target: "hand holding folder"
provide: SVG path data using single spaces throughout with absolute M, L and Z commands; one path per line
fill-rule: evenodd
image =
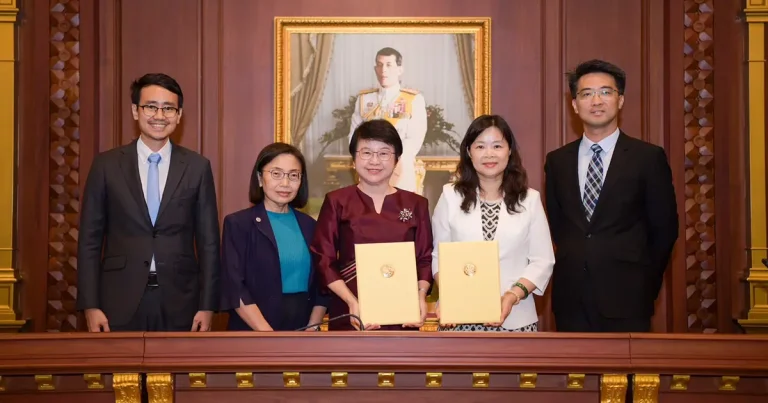
M 499 254 L 497 241 L 479 241 L 475 242 L 442 242 L 438 244 L 439 272 L 438 278 L 440 293 L 440 313 L 439 320 L 441 324 L 474 324 L 497 323 L 501 315 Z
M 421 321 L 415 253 L 415 247 L 413 242 L 397 242 L 393 243 L 356 244 L 355 249 L 357 272 L 357 282 L 360 317 L 365 324 L 374 323 L 378 325 L 415 324 Z

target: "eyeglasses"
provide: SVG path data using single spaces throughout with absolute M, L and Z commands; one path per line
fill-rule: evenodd
M 602 99 L 612 97 L 614 93 L 618 93 L 618 91 L 614 89 L 610 88 L 601 88 L 596 90 L 594 89 L 585 89 L 577 93 L 577 97 L 582 100 L 591 99 L 596 94 Z
M 387 161 L 391 159 L 394 154 L 392 151 L 385 150 L 383 151 L 375 152 L 368 150 L 365 150 L 356 152 L 360 155 L 360 158 L 364 160 L 369 160 L 375 155 L 377 155 L 380 161 Z
M 141 105 L 139 106 L 143 111 L 145 116 L 150 117 L 155 116 L 158 110 L 162 110 L 164 116 L 169 118 L 173 117 L 178 113 L 179 109 L 171 106 L 159 107 L 155 105 Z
M 274 169 L 269 171 L 271 178 L 278 181 L 283 179 L 287 174 L 289 181 L 293 182 L 297 182 L 301 180 L 302 174 L 299 172 L 293 171 L 289 172 L 285 172 L 281 170 Z

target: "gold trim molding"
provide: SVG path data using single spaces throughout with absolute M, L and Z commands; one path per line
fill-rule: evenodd
M 195 388 L 203 388 L 207 387 L 207 377 L 206 373 L 189 373 L 189 381 L 190 387 Z
M 426 381 L 425 386 L 428 388 L 438 388 L 442 387 L 442 373 L 426 373 Z
M 600 393 L 600 403 L 624 403 L 626 398 L 626 393 L 628 385 L 627 375 L 621 374 L 623 375 L 613 374 L 606 374 L 601 376 Z
M 298 388 L 301 386 L 300 373 L 298 372 L 284 372 L 283 377 L 284 387 L 289 388 Z
M 395 384 L 395 373 L 378 373 L 378 387 L 383 388 L 394 388 Z
M 690 380 L 690 375 L 673 375 L 670 385 L 670 389 L 676 391 L 687 391 Z
M 174 403 L 174 382 L 173 375 L 169 373 L 157 373 L 155 374 L 147 374 L 147 389 L 149 401 L 151 403 Z
M 249 372 L 239 372 L 235 374 L 236 378 L 236 383 L 238 388 L 254 388 L 253 373 Z
M 766 219 L 766 130 L 765 108 L 766 104 L 765 79 L 765 25 L 768 21 L 768 0 L 745 0 L 745 12 L 748 28 L 748 86 L 748 156 L 749 228 L 749 273 L 747 279 L 749 286 L 749 305 L 746 319 L 739 320 L 739 324 L 749 333 L 768 333 L 768 269 L 761 263 L 768 255 L 765 246 L 768 242 L 768 223 Z
M 55 390 L 53 375 L 34 375 L 34 379 L 37 385 L 37 389 L 41 391 L 51 390 Z
M 16 5 L 16 0 L 5 0 L 0 2 L 0 86 L 3 90 L 0 94 L 0 195 L 0 263 L 0 331 L 14 332 L 21 328 L 26 321 L 18 320 L 15 305 L 16 293 L 15 286 L 18 281 L 13 265 L 15 252 L 14 245 L 14 201 L 16 196 L 15 185 L 15 143 L 16 59 L 16 23 L 18 12 Z
M 567 374 L 567 389 L 583 389 L 586 376 L 585 374 Z
M 115 403 L 141 403 L 141 385 L 138 373 L 117 373 L 113 375 L 113 388 L 115 395 Z

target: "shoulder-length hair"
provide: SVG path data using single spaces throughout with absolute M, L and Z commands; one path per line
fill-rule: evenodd
M 277 142 L 268 145 L 262 149 L 258 156 L 252 172 L 250 182 L 249 197 L 250 203 L 258 204 L 264 201 L 264 193 L 262 188 L 259 183 L 259 176 L 262 172 L 265 166 L 278 156 L 285 154 L 293 155 L 299 162 L 301 167 L 301 182 L 296 196 L 288 205 L 297 209 L 303 208 L 307 204 L 309 195 L 307 172 L 305 159 L 299 149 L 292 145 L 284 143 Z
M 522 165 L 522 161 L 518 149 L 518 145 L 511 129 L 507 123 L 500 115 L 482 115 L 475 119 L 470 125 L 464 137 L 460 147 L 460 158 L 456 172 L 457 180 L 454 185 L 455 189 L 462 197 L 461 209 L 466 213 L 477 204 L 477 192 L 480 184 L 478 175 L 470 158 L 469 149 L 482 132 L 491 127 L 497 127 L 510 148 L 510 154 L 507 165 L 503 173 L 501 189 L 508 213 L 518 212 L 517 207 L 526 198 L 528 185 L 526 172 Z

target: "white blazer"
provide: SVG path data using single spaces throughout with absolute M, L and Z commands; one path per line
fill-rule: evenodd
M 533 294 L 543 295 L 552 274 L 555 258 L 547 220 L 539 192 L 529 188 L 526 197 L 517 208 L 518 213 L 511 214 L 507 213 L 506 205 L 502 202 L 495 238 L 499 246 L 500 274 L 500 297 L 522 277 L 530 281 L 537 287 Z M 439 269 L 438 246 L 441 242 L 484 241 L 481 212 L 479 200 L 469 213 L 465 213 L 460 209 L 462 198 L 454 189 L 453 184 L 446 184 L 435 208 L 432 219 L 434 246 L 432 258 L 432 273 L 437 274 Z M 502 326 L 510 330 L 526 326 L 538 320 L 534 299 L 531 295 L 514 307 Z

